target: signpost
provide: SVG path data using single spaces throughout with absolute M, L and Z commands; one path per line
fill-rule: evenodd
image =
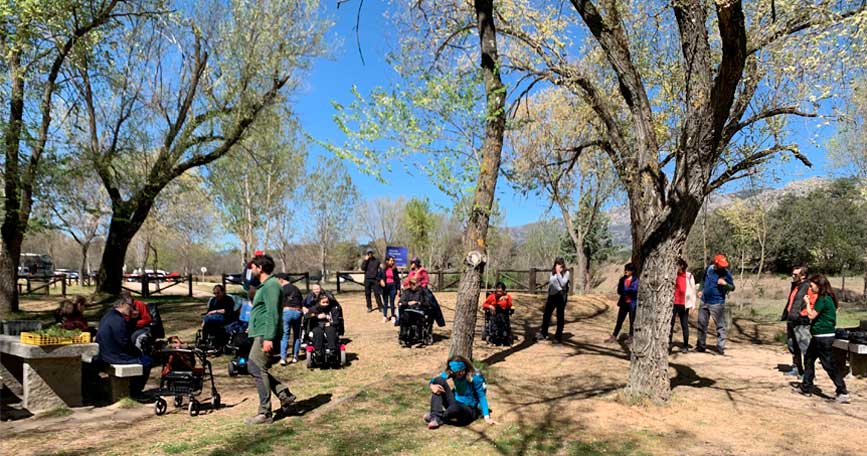
M 386 246 L 386 256 L 392 256 L 395 260 L 395 265 L 399 267 L 407 267 L 407 248 L 399 246 Z

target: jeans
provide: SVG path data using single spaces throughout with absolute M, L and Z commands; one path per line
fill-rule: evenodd
M 384 304 L 382 308 L 384 317 L 389 318 L 389 309 L 390 307 L 391 317 L 395 317 L 395 301 L 398 289 L 398 283 L 392 283 L 390 284 L 386 284 L 383 297 Z
M 257 336 L 254 340 L 253 344 L 250 350 L 248 361 L 248 370 L 250 375 L 254 377 L 259 399 L 259 404 L 258 413 L 267 416 L 271 416 L 271 395 L 272 391 L 280 398 L 284 397 L 290 393 L 288 388 L 272 376 L 269 372 L 271 364 L 271 354 L 263 352 L 262 348 L 263 344 L 263 337 Z
M 629 330 L 629 337 L 633 337 L 634 333 L 635 307 L 631 304 L 627 304 L 619 307 L 617 318 L 614 330 L 612 334 L 613 337 L 617 338 L 620 333 L 623 324 L 628 314 L 630 327 Z
M 680 320 L 684 348 L 688 347 L 689 333 L 689 325 L 688 321 L 689 317 L 689 309 L 687 309 L 685 305 L 674 305 L 670 331 L 669 344 L 671 346 L 676 319 Z
M 717 346 L 720 350 L 724 350 L 726 338 L 726 327 L 725 304 L 710 304 L 702 303 L 699 312 L 697 320 L 698 338 L 697 347 L 706 347 L 707 327 L 712 316 L 717 329 Z
M 281 360 L 286 360 L 288 355 L 287 350 L 288 350 L 290 329 L 291 329 L 293 342 L 292 357 L 296 359 L 300 348 L 301 327 L 302 319 L 302 313 L 298 310 L 288 308 L 284 308 L 282 319 L 283 332 L 280 347 Z
M 567 296 L 561 292 L 553 295 L 548 295 L 544 312 L 542 326 L 540 332 L 543 337 L 548 338 L 548 330 L 553 311 L 556 309 L 557 313 L 557 323 L 555 335 L 555 339 L 562 342 L 563 331 L 565 320 L 565 309 L 567 302 Z
M 793 357 L 793 365 L 797 368 L 799 375 L 804 375 L 804 370 L 803 358 L 806 353 L 812 338 L 809 325 L 799 325 L 792 322 L 787 322 L 787 346 Z
M 432 394 L 430 404 L 430 416 L 441 423 L 449 422 L 459 425 L 467 425 L 474 421 L 480 414 L 478 410 L 460 403 L 455 400 L 454 395 L 446 380 L 441 377 L 436 377 L 433 383 L 441 386 L 444 391 L 440 394 Z
M 806 352 L 804 360 L 805 366 L 803 381 L 801 386 L 802 390 L 811 391 L 814 383 L 815 375 L 815 362 L 818 358 L 824 369 L 832 380 L 836 389 L 836 394 L 848 394 L 842 374 L 834 365 L 832 361 L 833 336 L 825 337 L 817 337 L 813 336 Z
M 364 279 L 364 289 L 366 304 L 368 310 L 372 310 L 371 294 L 373 294 L 376 300 L 378 308 L 382 308 L 382 296 L 381 298 L 382 291 L 376 279 Z

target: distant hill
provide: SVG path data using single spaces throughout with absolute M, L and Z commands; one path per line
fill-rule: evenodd
M 741 191 L 722 194 L 711 194 L 707 202 L 707 209 L 711 211 L 732 205 L 739 200 L 746 202 L 758 201 L 762 205 L 772 209 L 782 198 L 788 195 L 794 195 L 803 196 L 830 183 L 830 179 L 815 177 L 790 182 L 781 188 L 771 188 L 761 189 L 755 192 Z M 630 219 L 628 206 L 621 205 L 607 210 L 606 213 L 610 221 L 609 228 L 612 234 L 612 239 L 616 245 L 629 248 L 631 243 Z M 509 228 L 511 234 L 515 240 L 525 239 L 529 229 L 538 222 Z

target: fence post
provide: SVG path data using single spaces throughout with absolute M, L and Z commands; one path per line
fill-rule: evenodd
M 529 272 L 528 284 L 530 291 L 531 294 L 535 294 L 537 292 L 536 277 L 536 268 L 531 268 L 530 267 Z
M 27 277 L 26 280 L 26 284 L 27 294 L 29 294 L 32 292 L 32 288 L 31 284 L 30 277 Z
M 226 291 L 226 275 L 227 274 L 223 273 L 221 275 L 221 283 L 224 291 L 225 289 Z
M 336 292 L 339 293 L 341 292 L 340 285 L 341 278 L 339 269 L 336 273 Z
M 188 284 L 188 296 L 191 297 L 193 296 L 193 275 L 189 274 L 187 278 Z
M 443 290 L 445 285 L 444 280 L 444 272 L 441 268 L 437 273 L 437 291 L 441 291 Z
M 309 271 L 304 273 L 306 290 L 309 294 L 310 290 L 310 276 Z
M 67 277 L 64 273 L 62 280 L 61 292 L 63 297 L 66 297 L 67 293 Z
M 141 293 L 143 298 L 145 298 L 149 297 L 149 289 L 148 274 L 144 272 L 140 275 L 141 281 L 142 293 Z

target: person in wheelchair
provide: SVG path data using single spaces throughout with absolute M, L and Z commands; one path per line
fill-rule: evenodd
M 485 322 L 482 339 L 496 345 L 511 345 L 512 341 L 512 335 L 510 321 L 510 316 L 513 312 L 511 296 L 507 294 L 504 282 L 498 282 L 495 286 L 495 291 L 489 294 L 483 304 L 483 308 L 485 315 Z
M 225 345 L 228 339 L 228 334 L 225 327 L 237 320 L 235 309 L 235 302 L 231 297 L 226 294 L 222 285 L 219 284 L 214 286 L 213 290 L 214 296 L 209 299 L 206 313 L 204 314 L 202 326 L 202 340 L 207 347 L 214 349 L 220 348 Z
M 399 313 L 400 329 L 399 340 L 406 345 L 417 343 L 432 344 L 433 311 L 428 292 L 421 287 L 417 278 L 413 277 L 408 282 L 409 287 L 402 292 L 399 304 Z
M 325 294 L 321 294 L 317 303 L 308 309 L 308 325 L 313 351 L 317 359 L 329 364 L 340 364 L 339 338 L 344 332 L 344 323 L 342 309 L 338 303 Z

